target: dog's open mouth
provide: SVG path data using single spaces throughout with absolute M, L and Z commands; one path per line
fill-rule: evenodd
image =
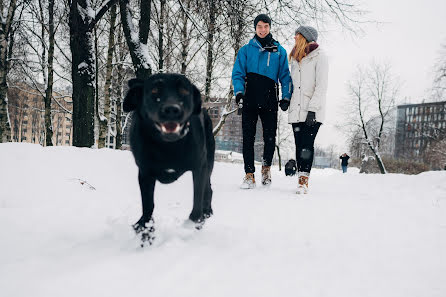
M 165 122 L 163 123 L 156 123 L 156 127 L 164 134 L 179 134 L 184 125 L 176 122 Z

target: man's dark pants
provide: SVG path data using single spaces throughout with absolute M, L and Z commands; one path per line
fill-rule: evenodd
M 274 110 L 262 108 L 243 108 L 242 115 L 243 146 L 243 153 L 245 172 L 248 173 L 255 173 L 254 158 L 254 145 L 256 132 L 256 128 L 258 117 L 260 117 L 262 123 L 264 144 L 263 165 L 267 166 L 271 166 L 273 156 L 275 148 L 275 141 L 277 125 L 277 110 Z

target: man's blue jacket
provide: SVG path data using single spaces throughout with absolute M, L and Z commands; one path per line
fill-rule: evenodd
M 234 94 L 240 93 L 245 94 L 245 78 L 248 73 L 254 73 L 265 76 L 273 80 L 277 83 L 280 82 L 282 91 L 282 98 L 290 100 L 293 89 L 288 63 L 286 50 L 276 41 L 273 42 L 278 48 L 278 52 L 269 52 L 265 50 L 257 40 L 254 37 L 250 42 L 241 48 L 238 52 L 232 73 L 232 78 L 234 90 Z

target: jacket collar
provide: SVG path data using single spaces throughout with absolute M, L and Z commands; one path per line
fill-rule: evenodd
M 255 37 L 251 39 L 248 44 L 251 46 L 257 47 L 258 48 L 263 51 L 265 50 L 261 45 L 259 41 L 255 38 Z M 281 45 L 279 43 L 279 42 L 273 39 L 273 42 L 272 43 L 277 46 Z
M 317 47 L 317 48 L 313 50 L 303 58 L 303 60 L 307 58 L 312 58 L 318 55 L 319 55 L 320 51 L 320 47 Z

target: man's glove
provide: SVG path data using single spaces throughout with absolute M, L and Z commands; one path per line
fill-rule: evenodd
M 243 114 L 242 113 L 243 104 L 245 97 L 242 93 L 238 93 L 236 96 L 235 101 L 236 99 L 236 104 L 238 105 L 238 109 L 237 114 L 239 115 Z
M 241 102 L 243 105 L 244 95 L 242 93 L 238 93 L 236 96 L 235 101 L 236 99 L 236 103 L 238 106 Z
M 310 127 L 315 125 L 316 123 L 316 119 L 315 114 L 316 116 L 315 112 L 309 111 L 307 115 L 306 120 L 305 122 L 307 126 L 311 126 Z
M 279 105 L 282 110 L 285 111 L 287 110 L 290 104 L 290 100 L 283 99 L 279 101 Z

